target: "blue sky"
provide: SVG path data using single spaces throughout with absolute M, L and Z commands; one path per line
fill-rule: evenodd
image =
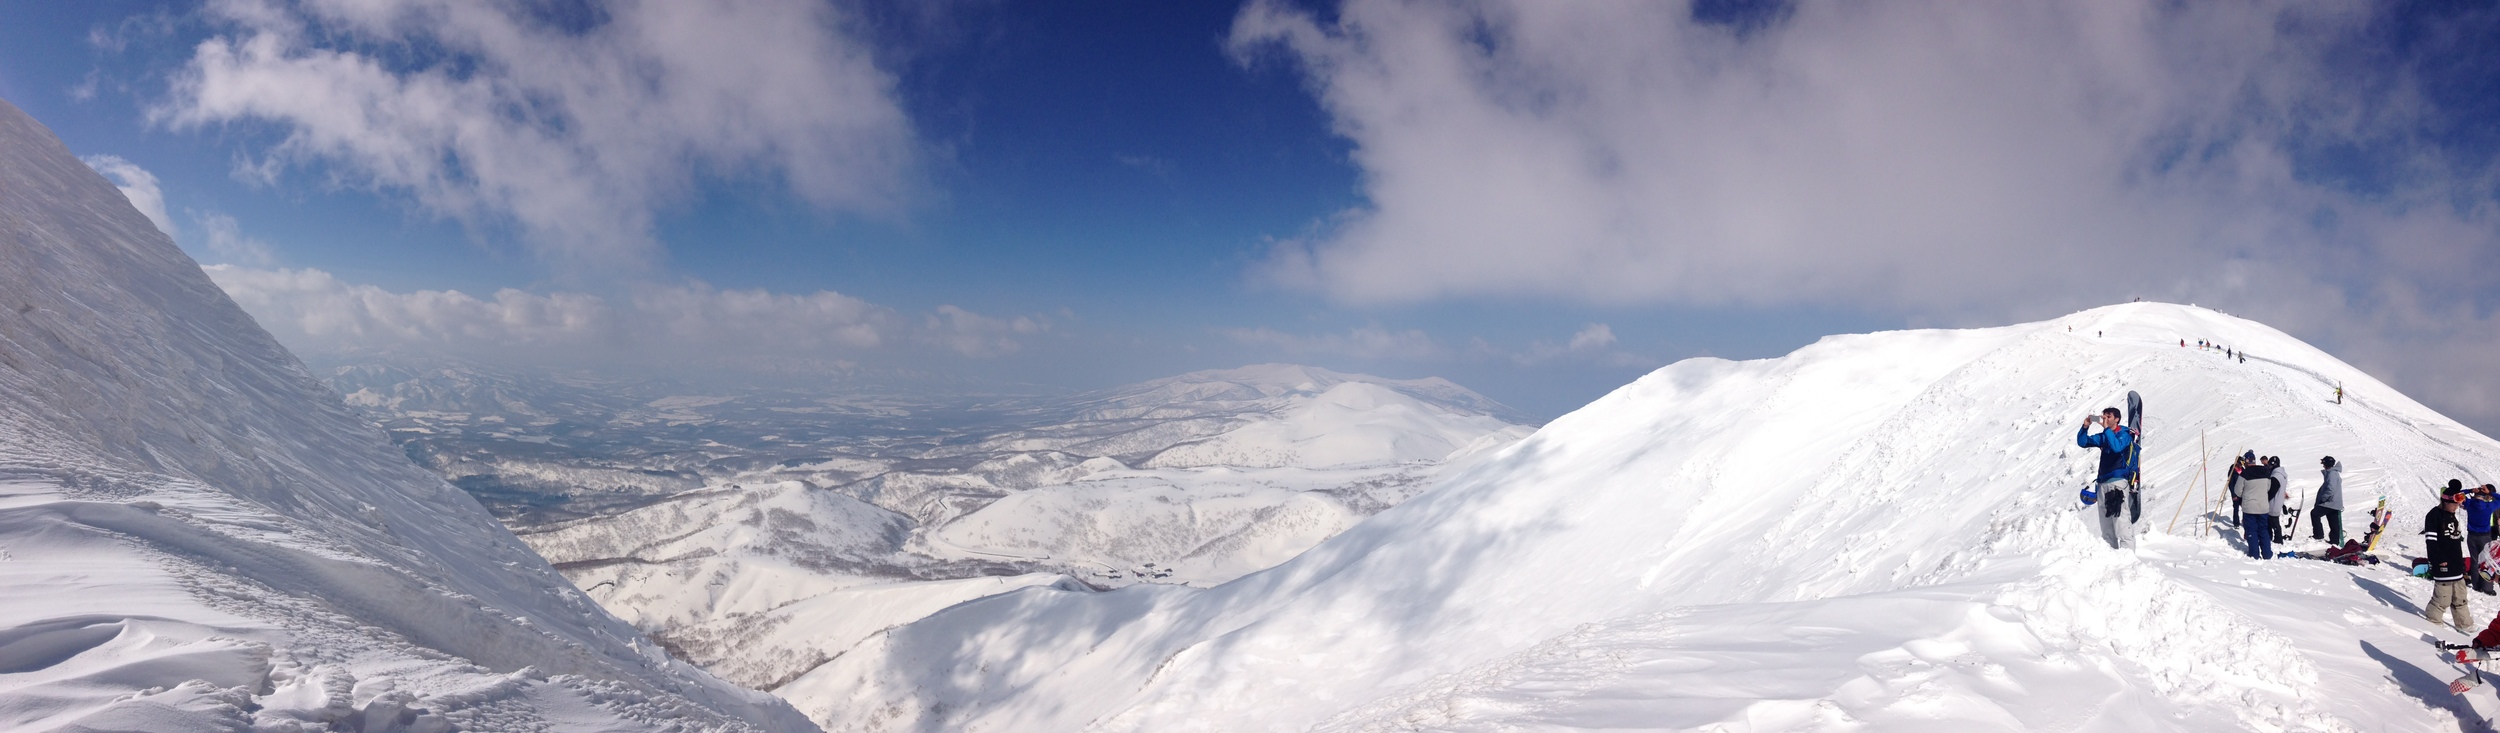
M 2500 395 L 2485 375 L 2500 351 L 2496 130 L 2500 26 L 2490 5 L 2177 7 L 2161 2 L 1824 4 L 1278 3 L 475 3 L 444 0 L 0 3 L 0 91 L 130 190 L 152 177 L 167 229 L 277 335 L 306 354 L 392 347 L 514 359 L 736 372 L 742 364 L 838 364 L 1085 388 L 1258 361 L 1302 362 L 1396 377 L 1443 375 L 1534 413 L 1554 416 L 1675 358 L 1775 356 L 1829 333 L 2032 320 L 2138 296 L 2215 305 L 2306 337 L 2486 433 L 2500 425 Z

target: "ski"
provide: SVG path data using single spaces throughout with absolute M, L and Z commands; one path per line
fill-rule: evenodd
M 2463 695 L 2483 685 L 2485 681 L 2478 665 L 2490 660 L 2490 650 L 2468 644 L 2453 644 L 2440 641 L 2434 636 L 2425 635 L 2424 639 L 2443 651 L 2447 661 L 2465 669 L 2468 673 L 2450 682 L 2449 689 L 2452 693 Z

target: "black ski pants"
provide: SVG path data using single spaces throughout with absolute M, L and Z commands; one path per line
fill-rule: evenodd
M 2484 547 L 2490 543 L 2496 535 L 2492 532 L 2469 532 L 2467 537 L 2469 550 L 2469 573 L 2468 578 L 2472 585 L 2478 589 L 2488 588 L 2490 581 L 2490 569 L 2481 566 Z
M 2341 524 L 2341 510 L 2318 507 L 2312 509 L 2311 515 L 2312 523 L 2312 539 L 2326 538 L 2331 547 L 2341 547 L 2344 542 L 2344 531 Z

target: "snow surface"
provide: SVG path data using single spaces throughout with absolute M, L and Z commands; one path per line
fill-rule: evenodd
M 785 704 L 671 659 L 572 587 L 466 495 L 414 465 L 321 385 L 105 181 L 17 108 L 0 102 L 0 730 L 801 730 L 813 727 Z
M 668 645 L 672 652 L 744 686 L 774 689 L 844 654 L 874 635 L 968 600 L 1033 587 L 1090 590 L 1142 583 L 1211 585 L 1275 565 L 1423 489 L 1438 473 L 1465 465 L 1525 436 L 1528 430 L 1477 410 L 1498 406 L 1443 380 L 1389 380 L 1286 364 L 1194 373 L 1025 407 L 1032 417 L 993 435 L 874 455 L 901 468 L 830 486 L 788 477 L 821 470 L 816 463 L 785 461 L 621 513 L 525 529 L 522 537 L 607 608 Z
M 2424 639 L 2463 637 L 2419 619 L 2428 584 L 2394 568 L 2243 558 L 2235 531 L 2205 526 L 2227 458 L 2244 450 L 2283 456 L 2299 494 L 2315 490 L 2319 455 L 2342 460 L 2355 534 L 2370 501 L 2386 494 L 2398 518 L 2381 555 L 2413 554 L 2430 487 L 2457 476 L 2481 484 L 2500 463 L 2500 446 L 2318 350 L 2264 325 L 2191 306 L 2135 302 L 2007 328 L 1833 336 L 1782 358 L 1757 361 L 1689 360 L 1658 370 L 1277 567 L 1210 589 L 1144 585 L 1103 593 L 1042 586 L 970 602 L 881 634 L 776 690 L 830 730 L 1143 731 L 1360 730 L 2485 730 L 2500 705 L 2490 692 L 2451 696 L 2444 681 L 2457 674 Z M 2138 551 L 2111 550 L 2075 504 L 2095 457 L 2072 443 L 2080 421 L 2134 389 L 2147 399 L 2148 536 Z M 2255 354 L 2244 364 L 2178 342 L 2207 339 Z M 2475 618 L 2488 621 L 2493 603 L 2477 596 Z

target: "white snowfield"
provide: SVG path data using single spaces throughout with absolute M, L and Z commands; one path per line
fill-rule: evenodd
M 1208 589 L 1144 586 L 1102 593 L 1038 587 L 970 602 L 885 633 L 776 690 L 832 731 L 1884 730 L 2317 731 L 2485 730 L 2499 706 L 2489 688 L 2459 698 L 2445 689 L 2457 671 L 2424 638 L 2465 639 L 2419 618 L 2429 584 L 2393 567 L 2243 557 L 2235 530 L 2204 527 L 2231 454 L 2281 455 L 2304 507 L 2325 454 L 2346 464 L 2348 532 L 2362 533 L 2368 506 L 2384 493 L 2398 517 L 2380 555 L 2414 554 L 2431 487 L 2453 477 L 2482 484 L 2500 467 L 2500 446 L 2320 351 L 2264 325 L 2190 306 L 2135 302 L 2007 328 L 1833 336 L 1777 360 L 1690 360 L 1658 370 L 1277 567 Z M 2134 389 L 2147 400 L 2148 535 L 2139 551 L 2111 550 L 2077 506 L 2096 456 L 2073 442 L 2081 421 Z M 2254 352 L 2244 364 L 2192 346 L 2199 338 Z M 2489 621 L 2494 602 L 2476 595 L 2476 621 Z
M 414 465 L 336 399 L 104 180 L 86 167 L 41 125 L 0 101 L 0 731 L 812 730 L 790 706 L 671 659 L 574 588 L 462 493 Z
M 766 690 L 785 685 L 889 629 L 968 600 L 1038 586 L 1078 591 L 1143 583 L 1211 585 L 1272 566 L 1421 491 L 1439 473 L 1481 459 L 1529 432 L 1483 411 L 1505 408 L 1443 380 L 1389 380 L 1288 364 L 1193 373 L 1098 393 L 1080 400 L 1064 421 L 945 447 L 970 467 L 931 473 L 894 472 L 839 487 L 785 479 L 779 467 L 625 512 L 527 531 L 522 537 L 608 609 L 667 644 L 673 652 L 737 683 Z M 801 701 L 830 707 L 846 701 L 808 698 Z

